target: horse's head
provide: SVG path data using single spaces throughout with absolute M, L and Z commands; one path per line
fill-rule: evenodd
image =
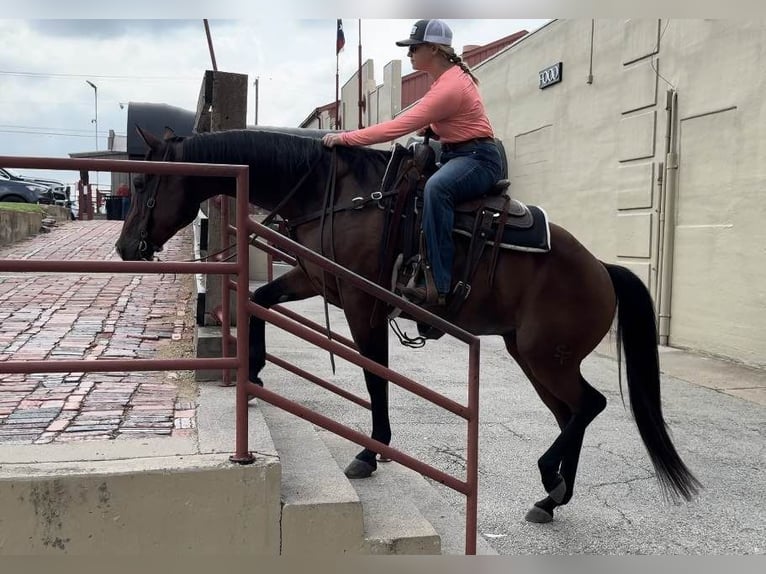
M 176 232 L 192 222 L 198 212 L 199 203 L 194 201 L 184 191 L 187 177 L 147 174 L 134 177 L 134 190 L 130 210 L 125 219 L 121 233 L 116 243 L 117 253 L 125 260 L 150 260 Z M 136 130 L 145 143 L 148 149 L 145 159 L 149 161 L 181 161 L 181 143 L 183 139 L 175 135 L 171 129 L 166 128 L 163 140 L 137 126 Z

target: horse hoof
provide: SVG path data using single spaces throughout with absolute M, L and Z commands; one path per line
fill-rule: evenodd
M 258 377 L 257 376 L 253 377 L 251 376 L 249 380 L 254 384 L 258 386 L 263 387 L 264 385 L 262 380 Z M 258 404 L 254 402 L 256 398 L 256 395 L 248 393 L 247 397 L 247 401 L 251 404 Z
M 378 463 L 379 462 L 384 463 L 391 462 L 391 459 L 379 454 L 378 454 L 376 459 Z
M 553 515 L 547 511 L 537 506 L 533 506 L 527 513 L 525 517 L 526 521 L 534 523 L 547 523 L 553 521 Z
M 361 479 L 370 477 L 376 469 L 376 467 L 364 461 L 355 458 L 347 467 L 344 472 L 347 478 L 352 479 Z
M 261 387 L 264 387 L 264 384 L 262 380 L 257 376 L 250 376 L 249 380 L 254 384 Z
M 566 487 L 566 483 L 563 477 L 559 473 L 558 477 L 558 481 L 555 487 L 551 489 L 548 493 L 549 497 L 557 504 L 561 504 L 565 496 L 567 488 Z

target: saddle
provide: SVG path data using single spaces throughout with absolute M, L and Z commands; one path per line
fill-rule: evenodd
M 396 191 L 387 210 L 386 235 L 381 254 L 381 285 L 388 287 L 385 283 L 390 279 L 390 289 L 399 294 L 404 286 L 413 284 L 422 276 L 428 289 L 435 290 L 421 232 L 423 193 L 426 181 L 440 167 L 436 161 L 437 143 L 415 143 L 407 147 L 396 144 L 382 181 L 381 192 Z M 454 233 L 469 237 L 469 244 L 464 262 L 447 303 L 447 316 L 455 314 L 467 298 L 479 263 L 487 247 L 491 248 L 488 282 L 493 285 L 498 253 L 501 248 L 541 251 L 549 251 L 547 218 L 542 210 L 529 207 L 507 194 L 511 182 L 504 178 L 495 183 L 485 195 L 455 206 Z

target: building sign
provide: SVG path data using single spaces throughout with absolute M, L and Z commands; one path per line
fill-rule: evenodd
M 547 68 L 539 72 L 539 88 L 543 89 L 562 81 L 562 62 L 558 62 L 558 63 Z

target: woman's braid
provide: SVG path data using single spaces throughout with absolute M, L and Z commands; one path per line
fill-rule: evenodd
M 443 56 L 450 62 L 457 65 L 467 74 L 471 77 L 475 84 L 479 84 L 478 78 L 473 74 L 468 66 L 454 50 L 453 48 L 449 46 L 439 45 L 438 47 Z

